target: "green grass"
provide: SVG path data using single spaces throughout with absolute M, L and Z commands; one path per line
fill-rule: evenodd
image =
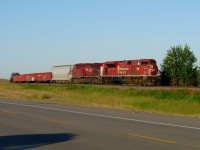
M 31 99 L 45 101 L 50 101 L 67 104 L 72 104 L 89 106 L 102 107 L 114 108 L 123 109 L 127 109 L 135 111 L 154 112 L 159 113 L 163 113 L 181 115 L 187 115 L 191 116 L 200 117 L 200 92 L 193 90 L 141 90 L 129 89 L 123 89 L 107 87 L 102 87 L 86 85 L 51 85 L 45 84 L 41 85 L 31 84 L 17 84 L 3 83 L 1 82 L 0 86 L 0 90 L 5 92 L 0 92 L 0 97 L 12 98 L 23 99 Z

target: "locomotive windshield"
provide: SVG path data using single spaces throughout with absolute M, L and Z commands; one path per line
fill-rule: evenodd
M 155 62 L 141 62 L 141 65 L 150 65 L 148 64 L 152 65 L 155 65 L 157 63 Z

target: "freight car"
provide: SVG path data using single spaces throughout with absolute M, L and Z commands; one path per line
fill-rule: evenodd
M 61 66 L 56 66 L 52 67 L 52 77 L 53 75 L 51 82 L 52 83 L 71 83 L 72 77 L 72 71 L 74 67 L 74 65 L 65 65 Z
M 37 73 L 25 74 L 21 74 L 21 75 L 18 73 L 12 73 L 10 80 L 11 82 L 18 83 L 50 83 L 50 82 L 52 79 L 52 73 L 50 72 L 45 72 L 43 73 Z
M 144 85 L 160 85 L 160 77 L 158 73 L 158 68 L 155 59 L 141 59 L 139 60 L 134 60 L 116 61 L 112 61 L 101 63 L 81 63 L 73 65 L 55 66 L 52 68 L 52 72 L 45 73 L 28 74 L 24 74 L 20 75 L 14 72 L 11 77 L 11 82 L 20 82 L 18 83 L 25 82 L 43 82 L 60 83 L 83 84 L 121 84 Z M 40 78 L 36 77 L 40 74 L 40 75 L 44 75 Z M 46 75 L 48 77 L 44 77 Z

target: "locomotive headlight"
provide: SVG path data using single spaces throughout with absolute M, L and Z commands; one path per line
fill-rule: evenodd
M 154 72 L 156 70 L 154 69 L 149 69 L 149 72 Z
M 152 69 L 153 67 L 153 65 L 147 65 L 149 66 L 147 67 Z

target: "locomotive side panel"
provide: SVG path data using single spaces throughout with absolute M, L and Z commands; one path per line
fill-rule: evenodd
M 73 78 L 72 83 L 79 84 L 98 84 L 98 78 L 100 73 L 100 69 L 102 64 L 100 63 L 85 63 L 83 64 L 75 64 L 74 68 L 72 72 Z
M 139 61 L 133 60 L 129 60 L 131 61 L 113 61 L 104 63 L 101 71 L 103 76 L 123 76 L 134 75 L 132 76 L 137 75 L 143 75 L 143 73 L 139 65 L 136 64 L 140 64 Z
M 92 64 L 91 62 L 91 64 L 87 63 L 83 64 L 75 64 L 73 71 L 72 70 L 73 77 L 92 77 L 99 76 L 101 64 L 100 63 L 96 63 Z
M 102 65 L 101 71 L 101 75 L 104 76 L 138 76 L 136 75 L 140 76 L 153 75 L 157 75 L 158 71 L 158 68 L 155 60 L 151 59 L 143 59 L 139 60 L 135 60 L 119 61 L 115 61 L 107 62 Z

